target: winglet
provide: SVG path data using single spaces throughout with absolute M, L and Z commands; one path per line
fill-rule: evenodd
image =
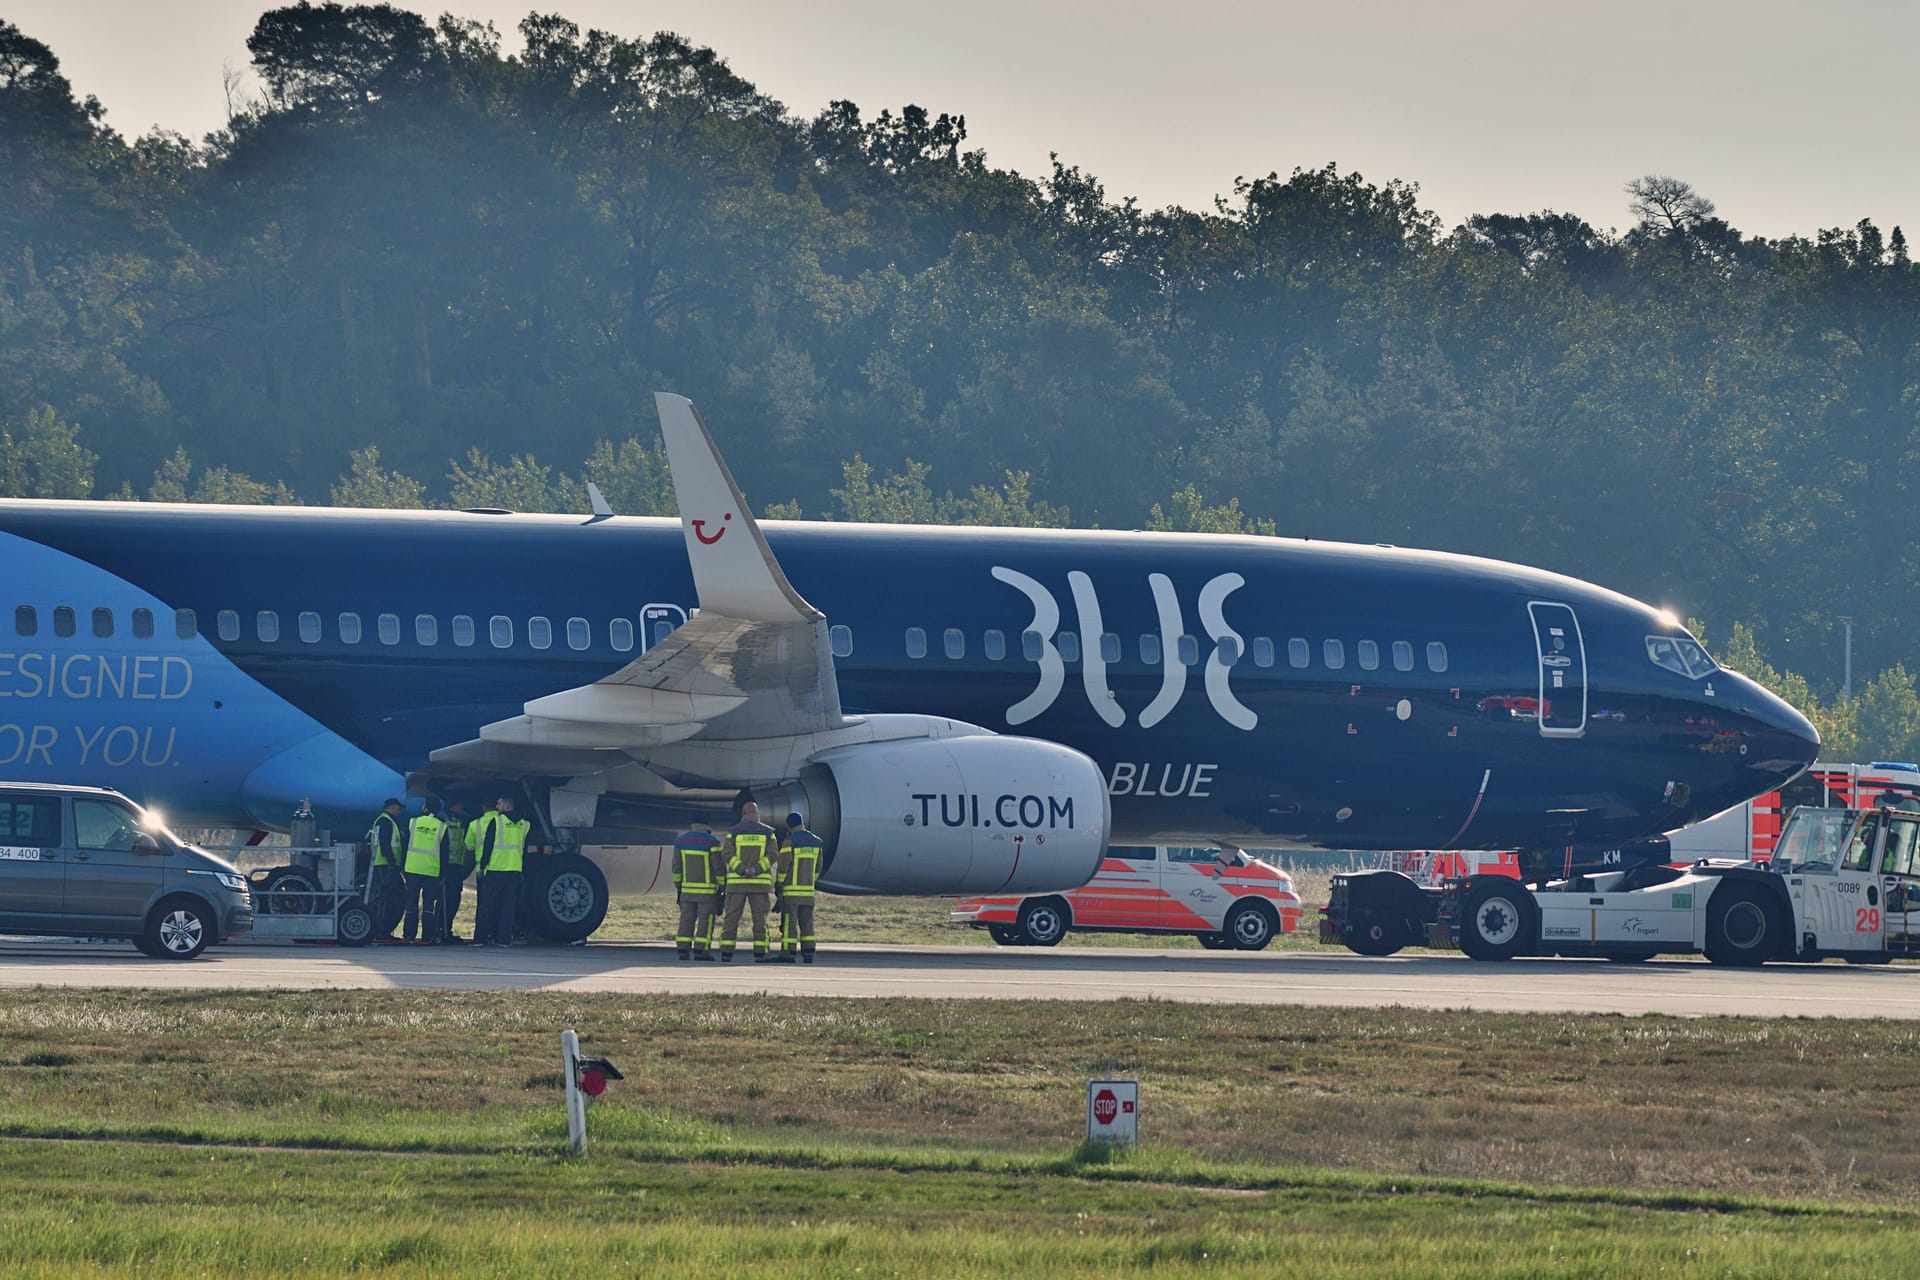
M 780 622 L 821 620 L 825 616 L 802 598 L 787 580 L 691 400 L 662 391 L 655 398 L 701 610 L 750 621 Z
M 614 512 L 596 483 L 590 481 L 585 484 L 590 502 L 592 515 L 597 518 L 611 517 Z

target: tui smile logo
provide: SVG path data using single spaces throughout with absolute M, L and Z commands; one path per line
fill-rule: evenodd
M 718 542 L 724 535 L 727 530 L 724 524 L 710 536 L 704 531 L 707 521 L 703 520 L 692 520 L 691 525 L 696 537 L 703 545 L 712 545 Z M 731 521 L 733 517 L 733 512 L 726 512 L 723 517 L 723 521 Z

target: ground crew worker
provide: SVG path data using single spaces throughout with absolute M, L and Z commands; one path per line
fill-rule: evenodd
M 727 860 L 726 909 L 721 942 L 721 961 L 730 963 L 736 946 L 738 927 L 743 910 L 751 909 L 756 964 L 768 959 L 766 919 L 771 893 L 776 833 L 760 821 L 757 803 L 749 801 L 743 806 L 740 822 L 730 829 L 727 842 L 729 856 Z
M 377 927 L 384 922 L 382 937 L 392 942 L 394 928 L 399 922 L 404 896 L 404 887 L 401 866 L 405 845 L 400 817 L 404 805 L 400 799 L 391 797 L 384 801 L 382 811 L 375 819 L 367 835 L 371 851 L 367 889 L 367 903 Z
M 447 845 L 446 823 L 439 817 L 439 803 L 429 796 L 424 802 L 423 812 L 409 823 L 405 862 L 405 911 L 402 933 L 406 941 L 415 941 L 417 929 L 419 940 L 432 944 L 441 941 L 442 925 L 440 872 Z
M 710 824 L 703 815 L 690 823 L 690 828 L 675 838 L 673 879 L 679 904 L 676 950 L 680 960 L 710 961 L 714 958 L 709 946 L 712 919 L 720 902 L 720 864 L 723 842 L 712 833 Z
M 814 932 L 814 908 L 817 879 L 823 852 L 823 840 L 804 827 L 801 814 L 795 812 L 787 815 L 788 832 L 776 863 L 776 881 L 779 897 L 783 953 L 779 959 L 791 963 L 797 948 L 801 960 L 808 964 L 814 963 L 816 939 Z
M 513 803 L 510 797 L 503 796 L 497 799 L 495 809 L 478 843 L 477 858 L 480 877 L 480 900 L 475 942 L 494 947 L 512 946 L 526 840 L 531 823 L 512 818 Z
M 452 932 L 464 893 L 464 883 L 473 870 L 474 854 L 469 837 L 471 826 L 466 817 L 464 802 L 456 799 L 448 803 L 446 814 L 448 851 L 442 867 L 443 938 L 448 942 L 460 943 L 467 941 Z

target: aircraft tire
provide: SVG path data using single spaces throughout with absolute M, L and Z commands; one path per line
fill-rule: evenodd
M 1468 890 L 1464 900 L 1460 934 L 1461 949 L 1472 959 L 1487 961 L 1509 960 L 1530 945 L 1534 928 L 1531 904 L 1526 891 L 1518 882 L 1493 876 Z
M 1019 910 L 1017 927 L 1025 945 L 1047 947 L 1056 946 L 1070 929 L 1070 909 L 1064 901 L 1055 897 L 1026 900 Z
M 1777 905 L 1756 889 L 1736 881 L 1727 881 L 1718 886 L 1708 904 L 1705 954 L 1711 963 L 1739 967 L 1760 966 L 1777 953 L 1783 930 Z
M 1014 946 L 1023 945 L 1023 941 L 1016 926 L 1000 925 L 988 925 L 987 931 L 992 940 L 997 944 L 1003 946 Z
M 367 905 L 358 897 L 342 900 L 336 911 L 336 940 L 340 946 L 353 947 L 367 946 L 374 936 L 374 917 Z
M 142 939 L 144 951 L 157 958 L 182 961 L 197 958 L 212 939 L 216 930 L 213 914 L 199 898 L 176 894 L 160 902 L 148 915 Z
M 1225 923 L 1224 936 L 1228 938 L 1235 949 L 1250 951 L 1264 950 L 1271 942 L 1278 930 L 1276 919 L 1262 903 L 1246 902 L 1238 906 L 1229 915 Z
M 602 924 L 608 908 L 608 888 L 604 874 L 591 860 L 576 854 L 560 854 L 528 860 L 521 890 L 521 925 L 526 931 L 550 942 L 571 943 L 585 940 Z

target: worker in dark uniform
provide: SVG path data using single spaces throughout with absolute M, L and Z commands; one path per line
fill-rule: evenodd
M 432 796 L 424 801 L 423 812 L 410 821 L 404 866 L 406 903 L 402 932 L 407 941 L 419 940 L 428 944 L 438 943 L 442 937 L 440 872 L 446 849 L 446 825 L 438 815 L 439 804 Z
M 766 919 L 771 895 L 777 836 L 773 829 L 760 821 L 757 803 L 749 801 L 743 806 L 740 822 L 730 829 L 727 840 L 727 862 L 726 909 L 721 940 L 721 962 L 731 962 L 736 946 L 738 928 L 743 911 L 751 910 L 756 964 L 768 958 Z
M 531 823 L 512 818 L 513 803 L 510 797 L 499 797 L 477 846 L 477 869 L 480 876 L 480 901 L 475 942 L 494 947 L 512 946 L 526 841 Z
M 371 851 L 366 897 L 369 909 L 383 940 L 393 941 L 393 930 L 398 925 L 403 908 L 404 888 L 401 866 L 405 848 L 405 839 L 400 815 L 405 807 L 400 799 L 391 797 L 384 801 L 382 811 L 375 819 L 367 835 Z
M 709 944 L 711 920 L 719 908 L 721 879 L 718 873 L 724 843 L 712 833 L 710 825 L 703 815 L 691 823 L 689 829 L 677 836 L 674 847 L 673 880 L 679 905 L 679 915 L 675 941 L 680 960 L 712 961 L 713 957 Z
M 825 842 L 805 827 L 800 812 L 787 814 L 787 833 L 777 860 L 775 882 L 778 895 L 782 948 L 781 961 L 792 963 L 797 950 L 800 960 L 813 964 L 815 955 L 814 908 L 817 880 Z
M 454 923 L 464 895 L 464 883 L 473 870 L 474 858 L 473 847 L 469 839 L 471 826 L 466 818 L 464 801 L 456 799 L 448 803 L 445 817 L 447 828 L 447 854 L 442 867 L 443 938 L 446 942 L 463 943 L 467 940 L 454 934 Z

